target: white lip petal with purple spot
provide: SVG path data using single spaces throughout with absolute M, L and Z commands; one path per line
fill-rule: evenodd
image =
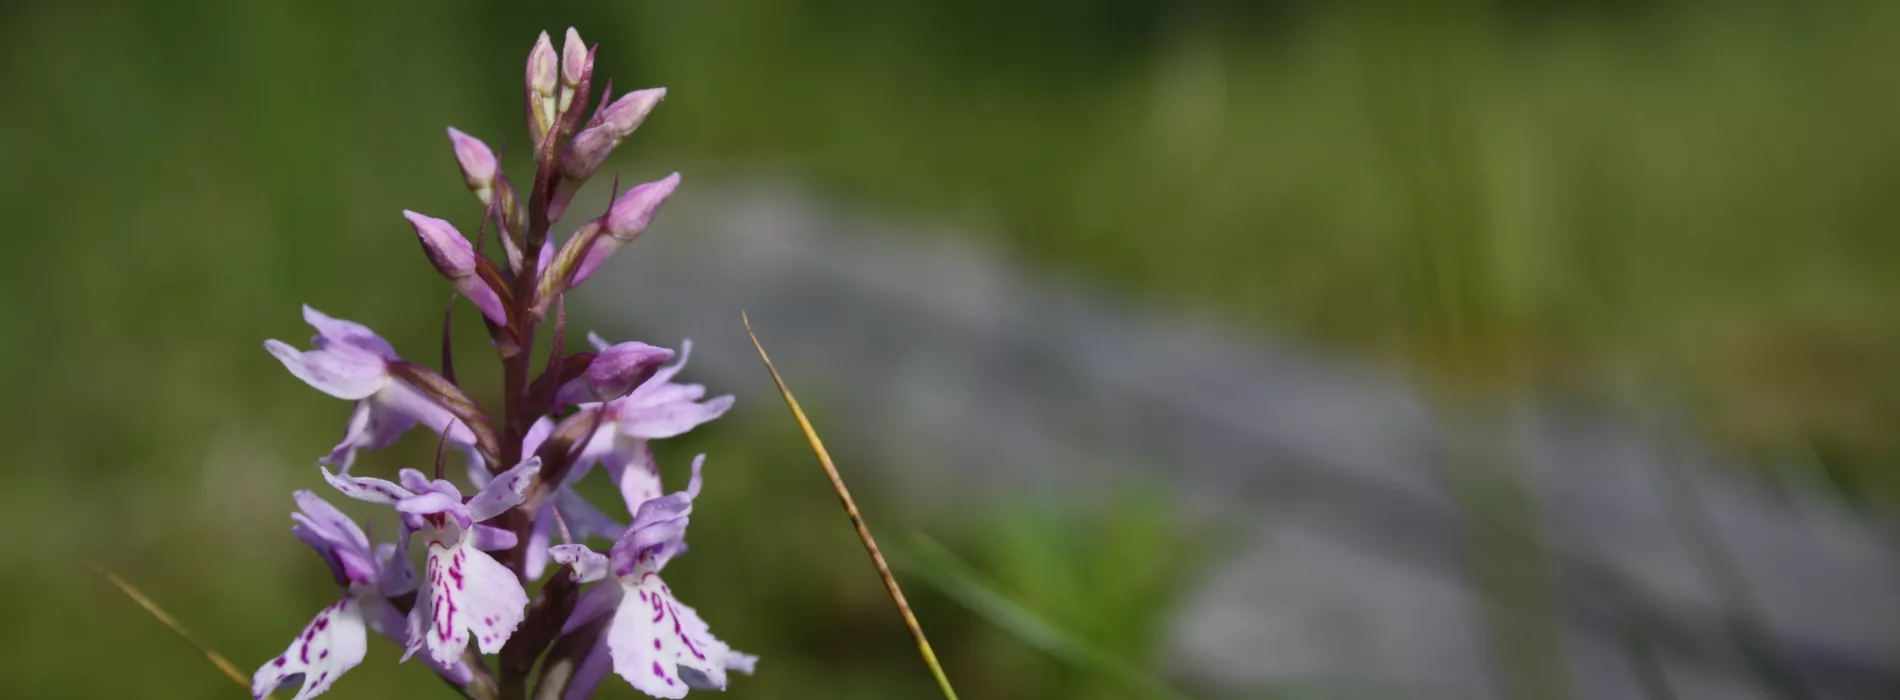
M 321 611 L 303 630 L 284 653 L 263 665 L 254 675 L 252 691 L 254 698 L 261 698 L 289 682 L 301 682 L 300 689 L 292 700 L 306 700 L 327 691 L 342 674 L 360 663 L 364 657 L 367 644 L 364 621 L 359 607 L 354 597 L 346 597 Z

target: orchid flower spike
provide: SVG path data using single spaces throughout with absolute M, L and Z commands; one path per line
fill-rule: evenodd
M 472 632 L 482 653 L 497 653 L 523 619 L 528 597 L 514 574 L 485 552 L 513 548 L 518 538 L 510 531 L 481 524 L 520 504 L 541 467 L 539 458 L 531 458 L 497 476 L 465 503 L 458 488 L 443 479 L 430 480 L 414 468 L 400 471 L 401 486 L 382 479 L 334 475 L 324 468 L 325 479 L 342 494 L 361 500 L 394 506 L 403 519 L 406 533 L 413 532 L 426 542 L 426 577 L 410 615 L 406 659 L 426 646 L 435 662 L 447 665 L 462 657 Z
M 612 670 L 641 691 L 658 698 L 685 698 L 689 688 L 725 690 L 728 670 L 751 674 L 758 657 L 736 651 L 711 634 L 709 626 L 689 607 L 679 602 L 658 575 L 669 560 L 685 551 L 684 534 L 695 497 L 700 493 L 704 454 L 694 459 L 689 489 L 641 503 L 632 523 L 606 556 L 578 544 L 551 547 L 552 559 L 572 566 L 575 579 L 584 583 L 612 576 L 614 584 L 589 587 L 562 631 L 567 634 L 612 611 L 611 623 L 569 685 L 570 690 L 591 691 L 604 675 L 605 664 L 588 662 L 610 657 Z
M 359 449 L 377 450 L 386 447 L 419 422 L 439 434 L 447 430 L 446 441 L 461 446 L 473 446 L 476 436 L 445 407 L 390 371 L 393 363 L 401 361 L 389 343 L 365 326 L 328 316 L 306 305 L 304 309 L 304 320 L 317 329 L 313 350 L 300 351 L 276 339 L 265 341 L 265 348 L 299 379 L 332 396 L 356 402 L 343 438 L 319 463 L 332 466 L 347 474 Z
M 298 491 L 292 494 L 301 512 L 292 513 L 293 534 L 316 551 L 328 565 L 335 580 L 343 589 L 343 598 L 320 612 L 283 654 L 262 665 L 254 675 L 252 693 L 257 699 L 286 685 L 299 682 L 294 700 L 306 700 L 327 691 L 341 675 L 360 663 L 366 651 L 366 627 L 393 640 L 407 640 L 407 624 L 402 613 L 386 599 L 415 589 L 416 575 L 406 556 L 406 538 L 372 547 L 364 533 L 347 515 L 309 491 Z M 473 674 L 459 658 L 450 664 L 430 664 L 445 678 L 457 686 L 466 686 Z

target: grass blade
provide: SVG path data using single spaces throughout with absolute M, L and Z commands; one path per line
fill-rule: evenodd
M 136 588 L 112 571 L 97 563 L 88 563 L 89 567 L 115 586 L 128 597 L 208 659 L 213 666 L 249 693 L 251 687 L 250 682 L 240 671 L 223 656 L 196 638 L 179 624 L 174 618 Z M 268 700 L 271 696 L 267 694 L 264 698 Z
M 742 311 L 742 320 L 747 332 L 777 388 L 798 423 L 811 448 L 830 480 L 834 489 L 896 607 L 916 641 L 921 655 L 933 674 L 946 700 L 956 700 L 956 695 L 924 633 L 832 460 L 810 422 L 771 361 L 750 326 L 749 319 Z

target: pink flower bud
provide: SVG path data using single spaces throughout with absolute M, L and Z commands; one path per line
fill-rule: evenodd
M 488 205 L 492 198 L 497 166 L 496 158 L 490 149 L 481 141 L 450 126 L 448 130 L 456 158 L 468 185 L 484 205 Z
M 447 221 L 406 210 L 402 213 L 412 225 L 432 265 L 460 292 L 471 300 L 490 320 L 499 325 L 506 323 L 506 311 L 500 297 L 477 273 L 477 257 L 469 240 Z
M 563 88 L 559 103 L 560 111 L 565 112 L 573 101 L 576 91 L 586 72 L 588 50 L 576 29 L 571 27 L 567 30 L 564 46 L 561 53 L 561 76 Z
M 644 229 L 661 205 L 677 186 L 680 180 L 679 173 L 673 173 L 661 180 L 635 186 L 614 202 L 607 217 L 607 232 L 609 236 L 624 241 L 630 241 Z
M 560 162 L 560 172 L 566 179 L 579 182 L 585 181 L 591 177 L 615 146 L 616 139 L 609 125 L 603 124 L 582 131 L 574 136 Z
M 638 91 L 626 94 L 605 108 L 599 116 L 599 120 L 603 126 L 610 126 L 615 136 L 616 143 L 630 135 L 644 120 L 652 110 L 666 95 L 666 88 L 662 87 Z
M 557 390 L 556 406 L 613 400 L 624 396 L 653 377 L 663 364 L 673 358 L 673 351 L 637 342 L 626 342 L 601 349 L 588 366 L 583 376 L 577 377 Z
M 538 143 L 554 122 L 557 112 L 558 87 L 560 78 L 559 59 L 546 32 L 542 32 L 531 52 L 527 63 L 526 82 L 529 104 L 531 132 Z
M 422 245 L 431 262 L 442 275 L 453 280 L 475 274 L 475 255 L 470 242 L 451 224 L 444 220 L 405 210 L 403 214 L 415 230 Z
M 609 400 L 623 396 L 652 377 L 657 370 L 674 356 L 673 351 L 637 342 L 627 342 L 615 345 L 599 352 L 586 371 L 585 378 L 592 386 L 599 400 Z
M 568 279 L 567 288 L 572 288 L 583 283 L 619 248 L 634 239 L 648 224 L 661 205 L 676 187 L 680 179 L 679 173 L 673 173 L 666 178 L 634 187 L 614 202 L 606 218 L 606 230 L 596 237 Z

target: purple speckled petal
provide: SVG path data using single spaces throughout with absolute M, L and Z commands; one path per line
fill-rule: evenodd
M 329 350 L 300 351 L 285 343 L 273 339 L 265 342 L 264 347 L 295 376 L 317 389 L 338 398 L 353 400 L 366 398 L 376 393 L 390 382 L 384 360 L 352 353 Z
M 472 529 L 471 545 L 481 551 L 494 551 L 510 549 L 517 545 L 518 539 L 514 532 L 485 525 L 477 524 Z
M 355 477 L 344 475 L 334 475 L 325 467 L 320 467 L 326 481 L 344 495 L 359 500 L 388 505 L 392 505 L 415 494 L 387 480 L 368 477 Z
M 608 573 L 609 563 L 608 557 L 579 544 L 565 544 L 549 547 L 549 555 L 554 561 L 573 566 L 573 581 L 587 583 L 604 579 Z
M 498 475 L 486 484 L 468 503 L 469 514 L 476 521 L 487 520 L 521 503 L 529 486 L 533 483 L 541 468 L 539 457 L 529 457 L 517 466 Z
M 698 680 L 715 689 L 724 689 L 731 650 L 726 644 L 716 638 L 692 609 L 678 602 L 656 572 L 646 571 L 639 576 L 619 578 L 623 591 L 621 603 L 607 632 L 607 640 L 615 671 L 638 689 L 656 697 L 682 698 L 689 689 L 681 671 L 689 669 L 700 676 Z M 753 660 L 745 659 L 738 664 L 749 669 Z
M 360 663 L 364 657 L 367 644 L 364 621 L 354 597 L 348 597 L 322 610 L 281 655 L 267 662 L 254 674 L 252 690 L 254 698 L 261 698 L 300 676 L 301 684 L 293 700 L 307 700 L 328 690 L 342 674 Z
M 409 653 L 426 646 L 436 662 L 446 665 L 459 661 L 472 635 L 482 653 L 497 653 L 523 619 L 528 599 L 515 575 L 487 554 L 469 546 L 440 547 L 432 545 L 428 554 L 426 584 L 411 614 Z

